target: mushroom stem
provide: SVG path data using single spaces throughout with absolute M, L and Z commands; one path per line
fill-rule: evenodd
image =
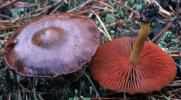
M 138 33 L 138 37 L 136 39 L 135 43 L 133 44 L 133 48 L 131 52 L 130 58 L 130 62 L 133 64 L 137 64 L 139 62 L 140 56 L 141 51 L 144 46 L 144 42 L 146 39 L 150 31 L 150 23 L 145 22 L 143 23 L 142 23 L 141 27 Z

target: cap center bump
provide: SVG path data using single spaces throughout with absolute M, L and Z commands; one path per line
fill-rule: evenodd
M 41 30 L 36 33 L 35 34 L 32 38 L 32 43 L 40 47 L 45 47 L 43 48 L 49 47 L 54 45 L 59 44 L 65 40 L 65 33 L 63 29 L 56 27 L 53 27 L 44 29 Z

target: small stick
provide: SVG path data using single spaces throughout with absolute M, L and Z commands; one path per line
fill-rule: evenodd
M 94 1 L 95 0 L 87 0 L 87 1 L 83 3 L 77 7 L 74 8 L 66 12 L 72 12 L 82 8 Z
M 169 52 L 167 53 L 171 55 L 170 56 L 174 58 L 174 59 L 181 58 L 181 51 L 171 51 L 173 52 Z
M 11 0 L 13 1 L 8 1 L 1 5 L 0 4 L 0 9 L 6 8 L 7 7 L 17 2 L 19 0 Z
M 127 98 L 126 93 L 123 93 L 123 100 L 127 100 Z
M 160 38 L 163 34 L 165 32 L 172 26 L 172 21 L 168 23 L 167 24 L 158 34 L 157 32 L 157 34 L 152 40 L 153 42 L 158 43 L 160 40 Z
M 159 7 L 159 12 L 170 17 L 171 17 L 172 14 L 163 8 L 161 6 L 156 0 L 146 0 L 149 4 L 154 3 Z
M 104 31 L 104 34 L 108 39 L 109 40 L 111 41 L 112 39 L 107 29 L 106 28 L 106 27 L 100 17 L 93 11 L 92 11 L 100 23 Z
M 11 19 L 11 17 L 0 13 L 0 17 L 8 19 Z
M 97 89 L 96 88 L 96 87 L 93 82 L 89 76 L 85 71 L 84 73 L 85 77 L 86 77 L 92 86 L 96 93 L 96 97 L 100 97 L 100 95 Z
M 181 83 L 180 80 L 176 81 L 178 80 L 174 81 L 173 83 L 168 86 L 169 87 L 178 87 L 176 88 L 181 87 Z
M 114 7 L 113 7 L 109 4 L 100 0 L 97 0 L 97 2 L 103 5 L 112 9 L 114 9 Z
M 4 48 L 0 48 L 0 56 L 3 56 L 5 51 Z

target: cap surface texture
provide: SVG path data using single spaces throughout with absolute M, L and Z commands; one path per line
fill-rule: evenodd
M 23 75 L 28 76 L 48 76 L 65 75 L 82 69 L 83 65 L 90 61 L 92 57 L 95 53 L 97 48 L 99 45 L 99 40 L 100 34 L 96 27 L 96 25 L 93 21 L 86 17 L 78 15 L 70 14 L 64 14 L 48 15 L 32 21 L 32 22 L 25 25 L 16 31 L 16 34 L 9 38 L 6 44 L 6 48 L 5 59 L 8 64 L 9 64 L 10 68 Z

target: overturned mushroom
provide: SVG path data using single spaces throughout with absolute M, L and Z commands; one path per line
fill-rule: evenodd
M 173 80 L 175 78 L 176 74 L 176 66 L 174 60 L 155 44 L 153 42 L 149 41 L 145 41 L 150 30 L 149 22 L 144 21 L 142 25 L 137 38 L 125 37 L 114 39 L 111 41 L 106 43 L 99 47 L 95 56 L 92 62 L 92 66 L 90 67 L 91 73 L 93 77 L 103 88 L 111 90 L 117 92 L 125 92 L 130 94 L 151 92 L 160 90 L 160 89 L 169 84 L 169 82 Z
M 10 37 L 6 44 L 5 51 L 5 60 L 9 67 L 14 70 L 18 73 L 25 76 L 36 76 L 36 77 L 64 75 L 79 71 L 83 68 L 83 65 L 90 61 L 92 56 L 94 55 L 99 44 L 99 38 L 100 34 L 97 29 L 95 23 L 86 17 L 78 15 L 65 13 L 63 14 L 58 14 L 46 16 L 39 18 L 28 24 L 19 29 L 12 37 Z
M 174 60 L 164 52 L 156 45 L 150 41 L 146 41 L 142 50 L 140 52 L 140 46 L 143 44 L 138 43 L 139 41 L 141 41 L 136 39 L 136 43 L 134 38 L 127 37 L 122 37 L 124 38 L 115 39 L 100 46 L 92 62 L 91 71 L 93 78 L 102 86 L 107 89 L 109 89 L 118 92 L 126 92 L 132 94 L 139 93 L 143 93 L 155 91 L 159 90 L 166 85 L 175 78 L 176 72 L 176 66 Z M 134 47 L 134 43 L 135 41 L 135 45 Z M 132 48 L 134 48 L 133 50 L 132 52 Z M 139 44 L 136 46 L 137 43 Z

